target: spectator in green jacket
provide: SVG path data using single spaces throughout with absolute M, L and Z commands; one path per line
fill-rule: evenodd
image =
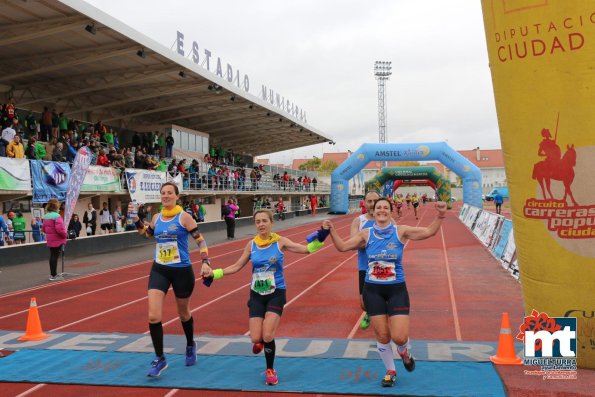
M 26 241 L 25 231 L 27 226 L 27 222 L 25 218 L 21 212 L 17 210 L 16 217 L 12 220 L 13 232 L 14 240 L 15 244 L 24 244 Z
M 60 134 L 64 134 L 68 129 L 68 118 L 63 114 L 65 113 L 60 113 L 59 116 L 58 121 L 58 125 L 60 133 Z
M 109 144 L 113 145 L 114 143 L 114 138 L 113 131 L 110 127 L 109 132 L 105 132 L 103 135 L 103 139 L 109 146 Z

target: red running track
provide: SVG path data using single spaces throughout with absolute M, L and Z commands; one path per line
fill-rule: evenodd
M 502 312 L 509 311 L 512 324 L 520 324 L 523 314 L 520 286 L 500 266 L 457 218 L 455 211 L 447 215 L 441 231 L 430 240 L 408 243 L 404 259 L 405 270 L 412 303 L 411 335 L 414 340 L 461 340 L 484 341 L 497 340 Z M 146 290 L 150 261 L 144 261 L 104 272 L 0 296 L 0 329 L 23 331 L 30 297 L 37 298 L 44 331 L 147 333 L 147 313 Z M 286 253 L 287 305 L 277 335 L 281 337 L 357 338 L 374 339 L 371 330 L 361 331 L 358 327 L 361 315 L 357 286 L 356 258 L 354 252 L 340 253 L 328 242 L 328 246 L 309 256 Z M 196 333 L 202 335 L 242 335 L 248 331 L 246 300 L 248 296 L 249 270 L 243 269 L 239 274 L 227 277 L 207 289 L 198 281 L 191 304 L 196 326 Z M 196 395 L 196 391 L 173 389 L 2 383 L 0 396 L 123 396 L 162 397 Z M 226 267 L 235 261 L 248 240 L 244 239 L 212 247 L 210 253 L 215 267 Z M 165 333 L 183 335 L 182 329 L 177 318 L 172 294 L 167 295 L 163 317 Z M 398 223 L 426 225 L 432 222 L 435 213 L 432 205 L 420 206 L 419 222 L 407 209 Z M 282 234 L 296 241 L 302 240 L 315 226 L 311 224 L 285 229 Z M 344 237 L 348 236 L 353 214 L 335 218 L 334 223 Z M 238 392 L 201 391 L 200 396 L 233 396 Z M 195 251 L 190 257 L 196 264 L 201 260 Z M 248 396 L 271 395 L 267 393 L 241 393 Z

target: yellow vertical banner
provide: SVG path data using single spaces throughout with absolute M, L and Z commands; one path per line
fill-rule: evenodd
M 530 314 L 533 309 L 553 317 L 577 317 L 576 355 L 579 367 L 595 368 L 595 0 L 482 0 L 486 36 L 500 131 L 510 195 L 515 238 L 526 314 Z

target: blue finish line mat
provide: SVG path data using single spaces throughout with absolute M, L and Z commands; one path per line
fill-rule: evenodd
M 414 372 L 409 373 L 404 370 L 401 363 L 397 361 L 397 384 L 392 388 L 382 388 L 379 383 L 385 373 L 381 360 L 333 358 L 276 358 L 275 365 L 279 378 L 279 384 L 275 386 L 265 386 L 265 361 L 263 356 L 199 356 L 196 366 L 186 368 L 183 355 L 171 354 L 167 356 L 169 366 L 158 379 L 146 377 L 153 354 L 112 352 L 54 350 L 22 350 L 0 359 L 0 381 L 146 387 L 251 391 L 300 392 L 317 393 L 428 396 L 505 396 L 503 385 L 491 363 L 473 362 L 438 362 L 418 361 Z

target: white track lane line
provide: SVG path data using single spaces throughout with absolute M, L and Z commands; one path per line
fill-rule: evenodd
M 103 315 L 123 308 L 139 302 L 148 298 L 146 295 L 142 297 L 117 306 L 101 312 L 95 314 L 61 326 L 50 330 L 49 332 L 54 332 L 85 321 L 91 319 L 96 318 Z M 191 313 L 209 305 L 217 301 L 250 285 L 251 284 L 246 284 L 226 294 L 204 304 L 196 308 L 191 310 Z M 292 265 L 310 256 L 305 256 L 287 265 L 286 268 L 288 268 Z M 164 323 L 163 322 L 163 326 L 170 324 L 179 319 L 176 316 L 175 318 Z M 331 248 L 328 246 L 323 248 L 313 255 L 315 255 L 320 252 L 327 248 Z M 195 280 L 200 280 L 200 277 Z
M 21 393 L 14 397 L 23 397 L 27 396 L 32 393 L 44 387 L 47 384 L 42 383 L 41 384 L 37 384 L 37 385 Z
M 445 262 L 445 267 L 447 275 L 448 284 L 454 324 L 455 332 L 456 337 L 458 342 L 462 340 L 458 311 L 454 294 L 454 291 L 451 274 L 444 236 L 443 229 L 441 225 L 440 230 L 442 241 L 444 258 Z
M 149 277 L 149 275 L 145 275 L 140 277 L 104 287 L 77 295 L 70 296 L 70 297 L 37 306 L 40 308 L 53 305 L 58 303 L 62 303 L 69 300 L 75 299 L 111 288 L 120 286 L 125 284 L 143 279 Z M 139 262 L 139 263 L 102 272 L 77 278 L 78 279 L 67 280 L 72 281 L 79 279 L 101 274 L 109 271 L 120 270 L 128 267 L 135 266 L 139 264 L 148 264 L 149 261 Z M 29 308 L 23 310 L 2 316 L 0 316 L 0 319 L 2 319 L 21 314 L 28 312 Z M 213 259 L 221 257 L 237 252 L 241 251 L 245 248 L 241 248 L 236 250 L 228 251 L 222 254 L 211 257 Z M 296 232 L 287 236 L 292 236 L 297 235 L 303 232 Z M 196 264 L 202 262 L 199 260 L 197 261 L 193 261 L 192 264 Z M 22 290 L 20 293 L 29 290 Z M 57 283 L 53 285 L 58 285 L 62 283 Z M 1 298 L 6 296 L 2 296 Z

